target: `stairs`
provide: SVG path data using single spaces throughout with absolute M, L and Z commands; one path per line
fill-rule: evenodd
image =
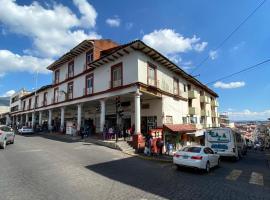
M 123 153 L 131 154 L 135 154 L 135 149 L 131 146 L 129 145 L 127 141 L 119 141 L 118 140 L 117 145 L 121 151 L 125 152 Z

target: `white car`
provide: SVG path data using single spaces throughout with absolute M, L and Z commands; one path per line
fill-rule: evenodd
M 32 128 L 31 127 L 23 126 L 22 128 L 18 129 L 18 131 L 20 134 L 29 133 L 33 133 L 34 132 Z
M 4 125 L 0 125 L 0 148 L 5 149 L 7 144 L 13 144 L 15 140 L 15 134 L 12 128 L 9 127 Z
M 173 157 L 173 163 L 179 168 L 182 166 L 190 167 L 199 169 L 203 169 L 207 172 L 209 172 L 211 168 L 215 167 L 220 165 L 220 156 L 213 151 L 210 147 L 200 146 L 187 146 L 180 150 L 175 153 Z

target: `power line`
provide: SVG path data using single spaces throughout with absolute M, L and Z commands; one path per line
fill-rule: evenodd
M 216 82 L 219 81 L 229 78 L 238 74 L 242 73 L 246 71 L 248 71 L 255 68 L 260 66 L 268 62 L 270 62 L 270 59 L 267 59 L 263 61 L 254 65 L 247 67 L 237 72 L 227 75 L 213 81 L 207 83 L 206 85 L 208 85 Z
M 253 16 L 255 13 L 267 0 L 263 0 L 247 17 L 228 35 L 216 48 L 215 47 L 213 51 L 216 51 L 223 46 L 225 42 L 231 38 L 233 34 L 239 30 L 241 26 L 247 22 L 249 18 Z M 199 67 L 207 61 L 210 57 L 209 53 L 197 66 L 191 73 L 191 74 L 198 70 Z

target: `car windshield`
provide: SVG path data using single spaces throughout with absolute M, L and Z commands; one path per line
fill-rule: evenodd
M 186 147 L 181 150 L 185 152 L 199 153 L 200 153 L 201 149 L 201 147 Z

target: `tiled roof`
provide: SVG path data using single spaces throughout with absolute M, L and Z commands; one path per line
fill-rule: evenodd
M 170 130 L 170 131 L 177 132 L 185 133 L 186 132 L 193 132 L 197 130 L 195 126 L 191 124 L 164 124 L 164 127 Z

